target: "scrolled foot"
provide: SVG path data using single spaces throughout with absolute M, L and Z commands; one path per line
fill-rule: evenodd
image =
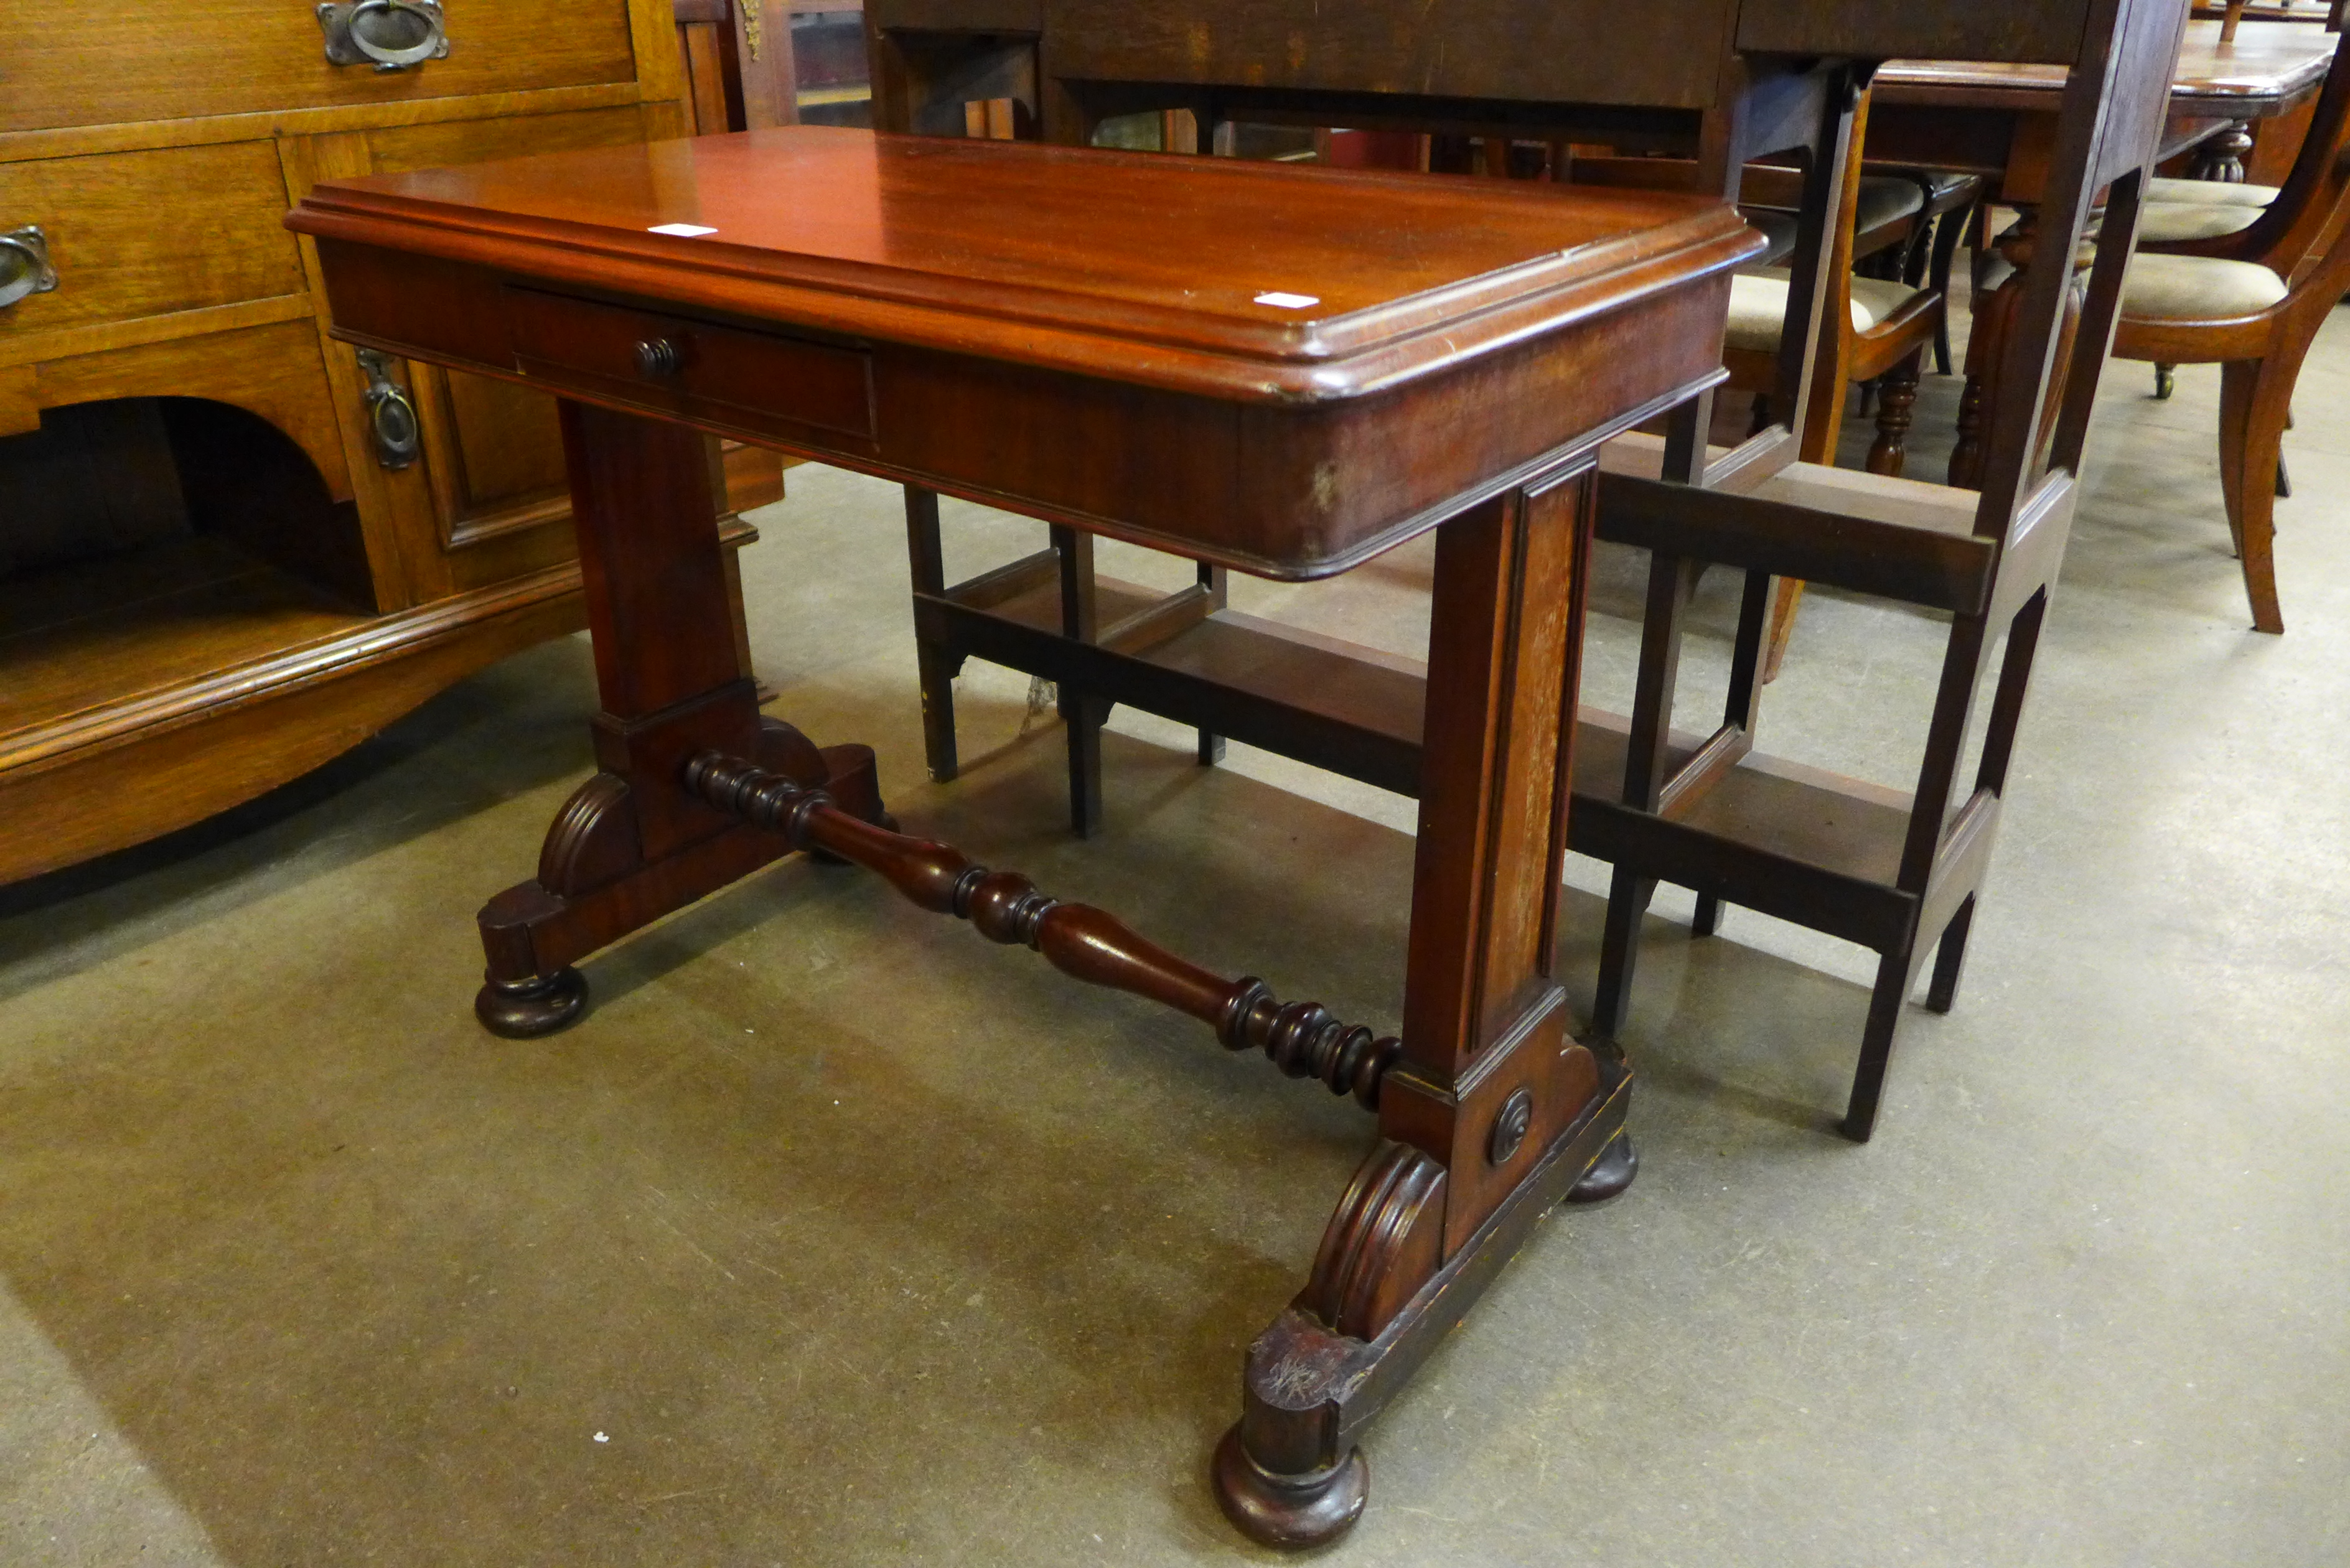
M 536 976 L 518 981 L 487 979 L 476 996 L 474 1007 L 478 1019 L 492 1033 L 506 1038 L 527 1039 L 556 1033 L 575 1022 L 587 1006 L 588 986 L 583 975 L 568 965 L 547 976 Z
M 1570 1189 L 1563 1201 L 1571 1204 L 1591 1204 L 1615 1198 L 1629 1186 L 1638 1171 L 1638 1154 L 1628 1134 L 1618 1132 L 1583 1177 Z
M 1358 1448 L 1327 1469 L 1294 1477 L 1265 1470 L 1247 1453 L 1237 1424 L 1220 1440 L 1211 1467 L 1214 1490 L 1225 1515 L 1243 1534 L 1263 1544 L 1289 1551 L 1318 1546 L 1338 1539 L 1360 1519 L 1367 1495 L 1367 1463 Z

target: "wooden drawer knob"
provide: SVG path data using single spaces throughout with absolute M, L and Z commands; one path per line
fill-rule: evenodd
M 666 337 L 636 341 L 633 351 L 635 363 L 639 374 L 649 379 L 666 379 L 675 376 L 682 367 L 682 354 L 675 341 Z

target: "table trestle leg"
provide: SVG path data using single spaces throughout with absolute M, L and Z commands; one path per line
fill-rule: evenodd
M 1423 747 L 1404 1031 L 1378 1100 L 1382 1141 L 1362 1167 L 1330 1222 L 1306 1286 L 1249 1352 L 1241 1420 L 1218 1447 L 1211 1475 L 1226 1515 L 1254 1540 L 1286 1548 L 1321 1544 L 1348 1529 L 1365 1504 L 1368 1473 L 1357 1438 L 1434 1345 L 1462 1316 L 1552 1203 L 1611 1196 L 1629 1181 L 1636 1163 L 1622 1131 L 1631 1075 L 1575 1040 L 1554 957 L 1582 627 L 1579 579 L 1587 564 L 1594 486 L 1589 466 L 1572 467 L 1462 512 L 1439 529 L 1427 689 L 1446 698 L 1429 704 Z

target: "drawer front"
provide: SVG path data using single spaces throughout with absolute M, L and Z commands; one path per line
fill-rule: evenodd
M 837 444 L 842 438 L 868 448 L 875 435 L 869 353 L 859 349 L 512 288 L 513 337 L 518 369 L 650 409 L 787 439 L 813 431 L 817 444 Z M 646 369 L 648 354 L 663 361 L 661 368 Z
M 453 166 L 508 158 L 631 144 L 658 139 L 660 129 L 650 123 L 645 106 L 629 105 L 605 109 L 380 128 L 368 131 L 369 170 L 378 175 Z
M 293 0 L 209 0 L 198 6 L 98 5 L 89 0 L 0 0 L 0 36 L 8 40 L 5 89 L 0 91 L 0 131 L 138 121 L 333 105 L 361 104 L 632 80 L 636 72 L 626 0 L 574 0 L 557 8 L 536 0 L 443 0 L 449 54 L 404 69 L 379 70 L 372 63 L 336 66 L 326 57 L 326 36 L 311 5 Z
M 296 238 L 281 226 L 287 196 L 275 144 L 263 140 L 0 164 L 0 228 L 36 223 L 45 234 L 58 286 L 0 309 L 0 338 L 302 292 L 306 287 Z

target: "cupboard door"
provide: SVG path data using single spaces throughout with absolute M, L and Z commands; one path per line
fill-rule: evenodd
M 442 16 L 450 51 L 403 69 L 379 70 L 370 60 L 338 66 L 327 57 L 327 36 L 311 5 L 294 0 L 212 0 L 192 7 L 101 5 L 86 0 L 0 0 L 0 37 L 7 40 L 6 88 L 0 92 L 0 131 L 118 123 L 340 105 L 359 105 L 635 80 L 637 72 L 627 0 L 576 0 L 556 8 L 536 0 L 443 0 Z

